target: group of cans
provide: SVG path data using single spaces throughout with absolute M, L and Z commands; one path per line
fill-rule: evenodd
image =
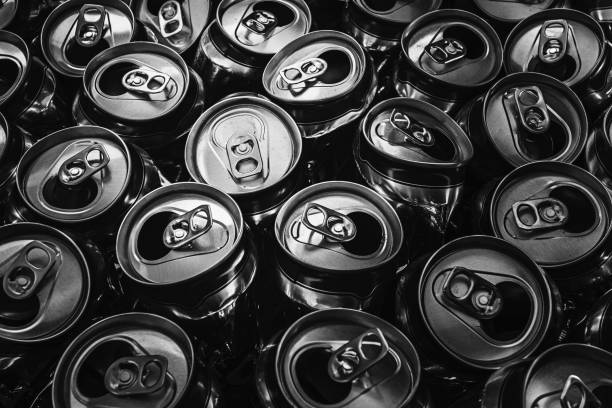
M 612 18 L 611 0 L 0 0 L 0 408 L 603 408 L 612 406 Z

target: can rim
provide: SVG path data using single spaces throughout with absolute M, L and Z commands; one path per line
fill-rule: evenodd
M 12 88 L 12 91 L 4 95 L 0 95 L 0 106 L 2 106 L 14 96 L 24 84 L 27 80 L 30 69 L 32 59 L 32 55 L 28 46 L 24 40 L 19 36 L 12 32 L 4 30 L 0 30 L 0 41 L 5 41 L 14 45 L 24 54 L 26 61 L 26 65 L 22 68 L 22 72 L 21 76 L 17 82 Z

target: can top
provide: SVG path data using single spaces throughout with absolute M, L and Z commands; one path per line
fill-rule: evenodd
M 497 20 L 510 23 L 515 23 L 538 12 L 554 7 L 559 1 L 557 0 L 533 0 L 523 1 L 501 0 L 474 0 L 475 6 L 488 16 Z
M 427 167 L 460 167 L 466 165 L 473 155 L 473 148 L 470 141 L 459 125 L 440 109 L 428 103 L 409 98 L 398 97 L 384 101 L 373 107 L 367 114 L 361 124 L 361 131 L 369 145 L 375 150 L 391 160 Z
M 17 13 L 18 8 L 19 4 L 19 0 L 2 0 L 0 3 L 2 5 L 0 8 L 0 29 L 3 29 L 9 25 L 13 20 Z
M 390 204 L 374 191 L 355 183 L 330 181 L 310 186 L 293 195 L 280 209 L 275 222 L 275 234 L 277 242 L 284 252 L 296 261 L 310 268 L 333 272 L 338 274 L 365 270 L 380 267 L 393 260 L 399 251 L 403 240 L 403 230 L 398 216 Z
M 455 240 L 443 246 L 429 259 L 423 270 L 419 284 L 419 304 L 426 326 L 437 342 L 451 355 L 465 364 L 478 369 L 494 370 L 509 362 L 525 358 L 534 353 L 543 341 L 551 322 L 553 295 L 544 272 L 524 252 L 503 240 L 486 236 L 470 236 Z
M 265 68 L 263 75 L 263 84 L 267 93 L 278 100 L 290 103 L 305 104 L 322 103 L 340 98 L 350 93 L 361 83 L 366 71 L 366 55 L 361 46 L 351 37 L 343 33 L 332 31 L 316 31 L 298 38 L 286 46 L 273 57 Z
M 247 95 L 227 98 L 217 103 L 202 114 L 191 130 L 186 143 L 185 160 L 188 171 L 194 180 L 212 185 L 231 195 L 243 195 L 262 191 L 277 184 L 293 171 L 300 159 L 302 148 L 301 133 L 294 120 L 280 107 L 261 97 Z
M 313 408 L 334 406 L 351 408 L 362 407 L 395 407 L 404 406 L 413 399 L 420 382 L 421 369 L 417 353 L 410 341 L 396 328 L 379 318 L 361 311 L 346 309 L 329 309 L 308 314 L 297 321 L 285 332 L 279 344 L 275 360 L 276 377 L 283 395 L 290 405 Z
M 522 406 L 526 408 L 585 407 L 608 407 L 612 402 L 608 392 L 612 378 L 612 354 L 592 346 L 581 344 L 564 344 L 549 349 L 540 355 L 531 365 L 524 381 L 522 397 Z
M 137 0 L 130 3 L 136 17 L 146 28 L 152 32 L 154 38 L 162 44 L 169 46 L 181 54 L 188 49 L 197 41 L 208 22 L 211 6 L 211 0 L 187 1 L 168 0 L 164 1 Z
M 189 87 L 189 74 L 187 66 L 183 59 L 172 49 L 160 44 L 144 42 L 132 42 L 113 47 L 102 52 L 91 60 L 84 73 L 84 91 L 97 108 L 110 115 L 129 122 L 138 122 L 158 119 L 173 112 L 182 101 Z
M 408 24 L 413 21 L 418 17 L 430 11 L 438 9 L 443 1 L 441 0 L 389 0 L 385 1 L 373 0 L 354 0 L 353 2 L 359 9 L 375 19 L 381 21 L 399 24 Z
M 198 183 L 185 182 L 162 187 L 148 194 L 132 207 L 123 221 L 118 233 L 116 250 L 119 263 L 127 276 L 142 285 L 152 286 L 173 284 L 190 280 L 210 273 L 217 266 L 230 257 L 242 238 L 243 230 L 243 218 L 236 202 L 226 194 L 210 186 Z
M 42 139 L 26 152 L 17 169 L 17 188 L 26 205 L 39 215 L 49 220 L 64 223 L 81 223 L 104 214 L 122 198 L 131 178 L 132 165 L 127 146 L 116 134 L 104 128 L 93 126 L 77 126 L 58 131 Z
M 42 53 L 49 64 L 55 70 L 63 75 L 74 77 L 82 76 L 89 61 L 100 52 L 113 46 L 130 42 L 133 38 L 135 30 L 134 17 L 128 5 L 120 0 L 98 0 L 94 3 L 90 0 L 71 0 L 61 4 L 51 12 L 43 25 L 40 37 Z
M 30 52 L 25 42 L 17 35 L 11 32 L 5 31 L 0 31 L 0 106 L 4 105 L 21 87 L 26 80 L 29 69 L 30 59 Z
M 605 51 L 605 43 L 603 30 L 593 18 L 586 14 L 578 11 L 567 9 L 550 9 L 530 16 L 523 20 L 512 30 L 505 44 L 504 64 L 507 72 L 514 72 L 531 71 L 544 73 L 559 79 L 568 85 L 573 86 L 590 77 L 604 57 Z
M 536 73 L 512 73 L 496 83 L 485 96 L 483 106 L 483 115 L 486 132 L 497 152 L 509 163 L 515 167 L 534 161 L 545 160 L 568 162 L 575 161 L 584 148 L 588 134 L 588 122 L 586 112 L 580 100 L 572 90 L 561 82 L 547 75 Z
M 490 221 L 495 235 L 521 248 L 542 266 L 551 268 L 566 266 L 583 259 L 604 243 L 610 232 L 610 215 L 612 204 L 609 194 L 599 180 L 585 170 L 573 165 L 557 162 L 535 162 L 516 169 L 509 174 L 498 184 L 491 201 Z
M 410 24 L 403 33 L 401 43 L 403 52 L 407 59 L 408 64 L 428 77 L 445 84 L 473 87 L 482 86 L 495 79 L 501 70 L 502 64 L 502 44 L 497 34 L 487 22 L 474 14 L 465 11 L 444 9 L 430 12 L 420 17 Z
M 45 225 L 30 223 L 19 223 L 0 227 L 0 257 L 3 261 L 0 265 L 0 300 L 0 339 L 23 343 L 30 343 L 47 341 L 57 337 L 69 330 L 80 318 L 89 300 L 91 284 L 89 271 L 85 257 L 74 241 L 60 231 Z
M 217 9 L 217 20 L 222 30 L 229 39 L 238 46 L 252 53 L 270 56 L 274 55 L 290 42 L 309 32 L 311 24 L 311 15 L 308 7 L 304 0 L 222 0 Z
M 110 317 L 98 322 L 76 337 L 61 357 L 54 375 L 52 390 L 53 407 L 80 408 L 99 406 L 112 407 L 158 407 L 169 408 L 178 406 L 188 389 L 194 374 L 195 363 L 193 346 L 186 333 L 176 324 L 160 316 L 142 313 L 128 313 Z

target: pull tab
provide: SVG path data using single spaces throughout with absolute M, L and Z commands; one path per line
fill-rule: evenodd
M 263 172 L 263 162 L 259 145 L 257 138 L 252 135 L 241 136 L 235 135 L 227 141 L 226 149 L 230 165 L 230 171 L 232 176 L 235 180 L 239 180 L 259 174 Z
M 102 38 L 107 14 L 106 10 L 103 6 L 94 4 L 86 4 L 81 7 L 77 18 L 76 35 L 76 42 L 83 47 L 94 47 Z
M 150 356 L 132 356 L 119 358 L 107 369 L 104 379 L 105 386 L 108 391 L 115 396 L 124 397 L 149 394 L 153 393 L 161 389 L 165 385 L 167 372 L 168 362 L 166 357 L 159 355 L 152 355 Z
M 213 221 L 210 206 L 208 205 L 202 205 L 172 220 L 166 227 L 164 231 L 164 243 L 168 249 L 178 249 L 185 246 L 206 233 L 212 228 Z
M 363 374 L 370 368 L 382 360 L 389 352 L 389 346 L 381 330 L 377 328 L 367 331 L 359 336 L 351 340 L 334 352 L 328 363 L 328 373 L 333 380 L 340 383 L 348 383 L 359 377 Z M 373 353 L 365 349 L 372 346 L 379 348 L 378 352 Z
M 530 231 L 560 227 L 566 224 L 569 215 L 567 206 L 558 199 L 550 198 L 543 198 L 516 202 L 512 206 L 512 210 L 515 221 L 518 227 L 523 230 Z M 527 223 L 524 219 L 528 219 Z
M 241 23 L 248 29 L 252 31 L 257 34 L 264 35 L 268 34 L 278 26 L 278 21 L 275 15 L 268 11 L 262 10 L 255 10 L 244 18 Z
M 152 94 L 158 93 L 164 91 L 171 79 L 169 75 L 153 69 L 149 67 L 142 66 L 128 72 L 123 76 L 122 81 L 123 86 L 129 91 Z
M 578 376 L 570 375 L 565 382 L 561 395 L 560 400 L 562 408 L 602 408 L 603 404 L 597 397 L 584 383 Z M 572 389 L 577 390 L 579 395 L 579 400 L 575 400 L 575 393 L 574 397 L 570 396 L 570 392 Z
M 567 48 L 569 31 L 569 27 L 566 20 L 550 20 L 543 23 L 540 31 L 540 35 L 538 53 L 539 57 L 542 62 L 551 64 L 559 62 L 567 53 Z
M 357 232 L 355 224 L 346 216 L 336 211 L 315 203 L 307 203 L 302 216 L 302 223 L 310 230 L 317 232 L 334 241 L 341 242 L 348 242 L 355 238 Z
M 110 159 L 103 145 L 99 143 L 95 142 L 93 144 L 74 155 L 65 161 L 60 168 L 58 175 L 60 182 L 67 186 L 74 186 L 80 184 L 107 166 Z
M 181 6 L 176 0 L 169 0 L 162 5 L 159 10 L 158 15 L 161 35 L 165 38 L 171 37 L 179 33 L 183 30 L 184 25 Z
M 449 64 L 464 58 L 467 54 L 465 45 L 458 40 L 452 39 L 442 39 L 428 44 L 425 48 L 425 53 L 431 57 L 437 64 Z
M 497 287 L 490 282 L 477 275 L 475 271 L 460 267 L 453 267 L 443 283 L 443 295 L 445 299 L 453 303 L 475 318 L 480 319 L 491 319 L 498 315 L 502 308 L 503 302 Z
M 323 59 L 314 57 L 316 58 L 310 58 L 284 68 L 280 69 L 280 75 L 285 82 L 289 85 L 295 85 L 311 81 L 319 77 L 324 73 L 325 73 L 328 67 L 328 63 Z
M 411 119 L 407 114 L 396 109 L 393 109 L 389 121 L 394 132 L 377 132 L 381 138 L 395 144 L 409 144 L 421 147 L 430 147 L 434 145 L 435 141 L 434 137 L 430 131 L 424 126 L 418 122 Z
M 61 252 L 58 250 L 40 241 L 32 241 L 19 251 L 14 261 L 8 267 L 0 269 L 0 275 L 3 275 L 3 290 L 8 297 L 15 300 L 24 300 L 29 298 L 36 293 L 45 277 L 49 272 L 61 259 Z
M 548 131 L 550 124 L 550 119 L 547 106 L 542 91 L 536 86 L 528 86 L 514 89 L 514 99 L 521 125 L 528 131 L 537 134 Z

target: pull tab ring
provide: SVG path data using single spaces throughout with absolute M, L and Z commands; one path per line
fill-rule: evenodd
M 158 17 L 161 35 L 165 38 L 171 37 L 181 32 L 184 28 L 184 24 L 181 6 L 177 0 L 168 0 L 159 8 Z
M 140 93 L 153 94 L 159 93 L 165 90 L 171 79 L 169 75 L 151 68 L 151 67 L 142 66 L 128 72 L 123 76 L 122 81 L 123 86 L 129 91 Z
M 285 67 L 280 70 L 280 75 L 284 82 L 291 86 L 294 85 L 310 82 L 324 74 L 328 67 L 328 63 L 320 58 L 317 57 L 313 58 L 309 58 L 294 64 Z
M 476 271 L 461 267 L 453 267 L 452 269 L 444 271 L 448 274 L 443 283 L 442 291 L 444 299 L 457 306 L 470 315 L 480 320 L 492 319 L 500 313 L 503 305 L 503 301 L 499 291 L 496 286 L 487 280 L 479 276 Z
M 316 203 L 309 202 L 306 205 L 302 214 L 301 222 L 304 226 L 313 231 L 320 233 L 330 240 L 338 242 L 348 242 L 355 238 L 357 231 L 356 227 L 352 220 L 343 214 Z
M 163 234 L 163 241 L 165 246 L 170 249 L 178 249 L 184 247 L 211 230 L 213 222 L 210 205 L 204 204 L 172 220 L 166 227 Z
M 517 109 L 520 123 L 524 129 L 531 133 L 540 134 L 549 130 L 550 126 L 550 119 L 547 106 L 545 101 L 544 96 L 539 87 L 535 86 L 529 86 L 514 89 L 514 96 L 513 100 Z
M 242 19 L 241 24 L 251 31 L 255 33 L 255 34 L 264 35 L 264 36 L 272 32 L 278 25 L 278 20 L 274 14 L 268 11 L 264 10 L 255 10 Z
M 105 24 L 107 17 L 107 12 L 104 6 L 93 4 L 86 4 L 81 7 L 77 18 L 76 35 L 75 39 L 78 45 L 85 47 L 92 47 L 98 44 L 103 37 L 104 33 Z
M 543 23 L 540 30 L 538 53 L 539 58 L 543 63 L 552 64 L 559 62 L 567 53 L 567 48 L 569 32 L 569 26 L 566 20 L 561 19 L 557 20 L 550 20 Z
M 567 222 L 569 217 L 569 212 L 567 206 L 559 200 L 554 198 L 543 198 L 516 202 L 512 206 L 513 217 L 518 227 L 523 230 L 528 231 L 536 231 L 546 229 L 563 227 Z M 528 224 L 520 217 L 527 215 L 533 219 L 533 223 Z
M 570 375 L 565 382 L 560 398 L 562 408 L 603 408 L 603 404 L 586 384 L 576 375 Z M 570 392 L 573 389 L 579 390 L 580 401 L 573 401 Z
M 147 356 L 135 356 L 123 357 L 116 360 L 107 370 L 104 377 L 104 383 L 107 391 L 113 395 L 120 397 L 127 397 L 150 394 L 156 392 L 165 386 L 167 377 L 168 361 L 166 357 L 161 355 L 151 355 Z
M 389 346 L 382 332 L 378 327 L 367 331 L 348 342 L 333 353 L 328 362 L 328 373 L 333 380 L 340 383 L 348 383 L 363 375 L 366 371 L 379 362 L 389 353 Z M 381 348 L 374 356 L 368 355 L 363 349 L 369 345 L 375 345 Z
M 229 139 L 226 146 L 226 150 L 230 166 L 230 173 L 234 179 L 238 181 L 247 178 L 263 173 L 263 162 L 260 147 L 257 138 L 252 135 L 235 135 Z
M 425 126 L 411 118 L 406 113 L 402 112 L 397 109 L 393 109 L 389 119 L 391 126 L 392 132 L 377 132 L 382 139 L 394 144 L 407 144 L 419 147 L 432 147 L 435 143 L 435 139 L 432 133 Z
M 110 161 L 109 155 L 103 145 L 95 141 L 92 145 L 82 150 L 64 161 L 60 168 L 58 175 L 60 182 L 67 186 L 75 186 L 80 184 L 94 175 L 106 167 Z

